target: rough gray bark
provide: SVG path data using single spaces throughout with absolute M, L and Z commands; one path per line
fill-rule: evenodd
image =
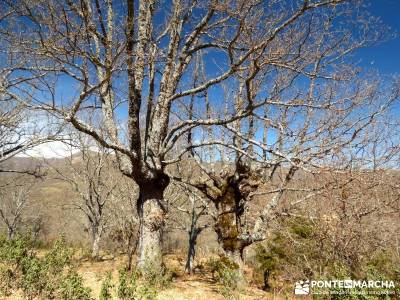
M 100 248 L 100 244 L 102 236 L 103 228 L 101 227 L 95 227 L 91 229 L 92 231 L 92 253 L 91 255 L 93 260 L 98 260 L 100 256 L 99 257 Z
M 226 257 L 232 262 L 236 264 L 237 268 L 237 273 L 240 281 L 245 282 L 244 269 L 245 264 L 244 263 L 243 250 L 245 249 L 226 249 L 225 252 Z
M 163 194 L 167 184 L 162 184 L 162 179 L 160 182 L 154 183 L 149 183 L 140 189 L 140 196 L 138 200 L 138 212 L 140 225 L 139 250 L 138 267 L 142 268 L 149 264 L 150 264 L 156 268 L 163 268 L 162 257 L 162 241 L 165 219 L 166 210 L 163 204 Z
M 132 266 L 133 256 L 139 243 L 139 242 L 137 239 L 134 244 L 133 241 L 133 235 L 131 235 L 127 242 L 127 269 L 128 271 L 132 270 Z
M 162 208 L 160 207 L 159 202 L 161 198 L 158 199 L 148 199 L 144 202 L 142 207 L 143 213 L 140 218 L 141 224 L 140 230 L 139 254 L 138 267 L 141 268 L 145 267 L 150 262 L 161 267 L 162 263 L 162 249 L 163 223 L 164 222 L 163 217 L 164 212 Z
M 193 266 L 196 252 L 196 248 L 197 236 L 195 232 L 194 231 L 190 231 L 189 234 L 188 249 L 186 262 L 185 266 L 185 270 L 188 274 L 192 274 L 194 265 Z

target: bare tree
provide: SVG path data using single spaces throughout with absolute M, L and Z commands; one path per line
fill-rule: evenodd
M 33 185 L 25 182 L 25 184 L 8 184 L 0 189 L 0 218 L 2 222 L 6 225 L 7 229 L 7 235 L 8 239 L 13 239 L 18 230 L 22 223 L 23 214 L 26 213 L 27 205 L 29 201 L 30 197 L 30 193 Z M 16 180 L 14 177 L 14 181 Z
M 6 94 L 5 89 L 12 89 L 14 82 L 6 77 L 10 75 L 11 71 L 7 72 L 0 69 L 0 165 L 0 173 L 21 173 L 30 174 L 36 176 L 42 176 L 40 171 L 37 167 L 31 170 L 15 169 L 8 167 L 5 162 L 16 155 L 21 153 L 33 147 L 46 142 L 49 140 L 54 139 L 54 136 L 44 129 L 49 125 L 38 122 L 32 114 L 27 105 L 19 102 Z M 1 74 L 2 71 L 8 74 Z M 17 72 L 17 68 L 13 71 Z
M 196 252 L 197 241 L 200 234 L 211 225 L 209 219 L 213 217 L 212 211 L 209 207 L 208 201 L 187 185 L 180 184 L 178 181 L 170 188 L 174 191 L 168 194 L 168 198 L 174 198 L 170 200 L 170 209 L 175 212 L 170 215 L 168 219 L 170 223 L 170 228 L 184 231 L 188 236 L 188 243 L 185 270 L 188 274 L 192 274 L 194 271 L 194 263 Z
M 212 139 L 203 139 L 196 143 L 191 140 L 193 133 L 189 130 L 187 148 L 191 150 L 190 156 L 195 156 L 203 173 L 208 179 L 200 178 L 194 182 L 183 180 L 199 189 L 215 205 L 217 216 L 214 226 L 223 253 L 237 263 L 239 272 L 243 274 L 243 252 L 246 247 L 267 237 L 267 232 L 276 216 L 276 208 L 283 202 L 285 193 L 291 192 L 303 196 L 296 203 L 308 200 L 326 189 L 331 182 L 325 181 L 322 185 L 294 186 L 292 183 L 295 176 L 319 176 L 328 170 L 339 172 L 349 169 L 360 148 L 371 144 L 372 140 L 371 136 L 360 134 L 374 129 L 374 124 L 385 119 L 389 107 L 399 98 L 399 83 L 395 79 L 391 90 L 383 92 L 380 86 L 364 77 L 360 78 L 344 64 L 334 66 L 341 68 L 343 73 L 327 75 L 325 67 L 343 55 L 343 48 L 338 49 L 336 44 L 326 43 L 326 38 L 331 35 L 331 25 L 336 14 L 318 16 L 325 22 L 318 32 L 309 32 L 317 42 L 314 54 L 306 56 L 312 60 L 310 73 L 307 82 L 300 87 L 291 84 L 298 79 L 299 73 L 259 67 L 262 61 L 269 59 L 261 55 L 244 70 L 238 73 L 238 92 L 232 96 L 229 90 L 235 90 L 227 85 L 227 99 L 234 98 L 234 111 L 240 111 L 245 107 L 253 107 L 258 98 L 265 92 L 266 85 L 262 83 L 274 72 L 280 73 L 269 93 L 277 93 L 274 101 L 268 101 L 262 110 L 256 109 L 245 118 L 236 118 L 232 123 L 222 124 L 221 129 L 225 136 L 220 140 L 214 132 Z M 220 144 L 232 151 L 218 168 L 203 163 L 203 154 L 192 151 L 204 145 Z M 291 47 L 293 36 L 303 36 L 295 27 L 288 36 L 282 35 L 280 42 L 284 45 Z M 261 211 L 250 210 L 255 195 L 271 195 L 256 207 L 264 207 Z M 193 107 L 188 105 L 190 119 L 194 114 Z M 307 42 L 304 43 L 296 46 L 307 48 Z M 350 52 L 356 44 L 347 45 Z M 285 51 L 277 44 L 277 51 Z M 346 30 L 340 33 L 347 36 Z M 306 54 L 305 49 L 300 56 Z
M 127 178 L 120 178 L 120 179 L 110 202 L 110 227 L 108 235 L 112 241 L 116 242 L 120 252 L 121 248 L 127 256 L 126 266 L 128 270 L 132 269 L 133 256 L 137 250 L 139 238 L 139 222 L 136 208 L 136 204 L 138 193 L 134 192 L 137 187 Z
M 38 67 L 34 73 L 32 66 L 28 67 L 27 65 L 30 58 L 24 56 L 20 56 L 9 39 L 6 32 L 1 29 L 0 40 L 0 55 L 2 62 L 0 68 L 0 173 L 19 173 L 30 174 L 36 176 L 43 176 L 38 168 L 28 170 L 10 168 L 5 162 L 16 155 L 20 154 L 36 146 L 47 142 L 56 139 L 56 135 L 60 132 L 60 125 L 54 122 L 50 116 L 44 112 L 31 110 L 32 106 L 32 95 L 24 92 L 20 90 L 21 85 L 32 92 L 35 88 L 33 82 L 43 76 L 45 69 Z M 7 26 L 8 18 L 15 12 L 12 8 L 6 5 L 2 5 L 0 9 L 0 26 Z M 30 73 L 28 77 L 21 74 L 25 72 Z
M 21 57 L 31 56 L 28 71 L 23 74 L 28 76 L 32 67 L 36 70 L 46 69 L 46 73 L 36 80 L 35 88 L 43 88 L 50 92 L 37 94 L 30 92 L 24 84 L 19 88 L 33 97 L 39 107 L 68 121 L 78 130 L 92 136 L 103 146 L 115 151 L 121 171 L 137 183 L 140 191 L 137 206 L 141 225 L 139 267 L 148 259 L 162 266 L 162 234 L 167 206 L 162 194 L 171 180 L 165 166 L 176 163 L 191 150 L 220 145 L 268 165 L 268 161 L 273 157 L 272 166 L 286 164 L 295 169 L 315 164 L 322 154 L 332 152 L 337 148 L 334 144 L 346 145 L 358 135 L 366 120 L 373 118 L 373 114 L 350 121 L 348 112 L 352 108 L 356 109 L 374 94 L 374 85 L 361 77 L 357 80 L 357 69 L 345 59 L 348 54 L 381 38 L 381 33 L 372 28 L 373 20 L 363 14 L 355 1 L 325 0 L 286 2 L 244 1 L 174 1 L 167 3 L 128 0 L 123 2 L 109 0 L 97 1 L 6 1 L 4 6 L 18 27 L 16 34 L 14 28 L 5 29 L 7 36 Z M 189 145 L 179 151 L 177 146 L 190 131 L 196 141 L 200 130 L 211 128 L 217 136 L 227 135 L 231 138 L 207 140 Z M 205 79 L 193 85 L 193 58 L 200 52 L 205 53 L 201 58 L 207 73 Z M 54 82 L 68 77 L 69 87 L 75 89 L 77 94 L 64 99 L 59 98 L 62 88 Z M 97 111 L 102 126 L 92 126 L 82 117 L 84 111 Z M 272 139 L 261 142 L 255 128 L 260 123 L 273 132 Z M 204 93 L 208 94 L 215 113 L 202 109 Z M 181 112 L 192 101 L 197 115 L 188 116 Z M 228 85 L 230 92 L 221 108 L 221 90 Z M 262 216 L 267 215 L 276 204 L 276 199 L 268 204 Z M 307 144 L 313 139 L 321 143 L 312 147 Z M 231 143 L 233 134 L 242 145 Z M 264 107 L 271 115 L 259 115 Z M 302 131 L 292 133 L 299 122 Z M 266 153 L 266 157 L 259 159 L 260 149 Z M 245 101 L 237 101 L 235 94 L 244 97 Z M 342 22 L 335 28 L 334 23 L 339 17 Z M 19 93 L 8 92 L 14 97 L 20 99 Z M 310 86 L 304 94 L 303 84 Z M 260 219 L 259 224 L 265 223 L 265 217 Z
M 98 146 L 96 143 L 92 143 L 84 136 L 79 134 L 72 135 L 71 150 L 71 154 L 63 159 L 64 163 L 63 167 L 51 166 L 57 172 L 57 178 L 68 182 L 76 193 L 78 199 L 73 202 L 72 207 L 82 212 L 86 218 L 88 222 L 92 246 L 92 259 L 99 259 L 100 243 L 106 229 L 109 224 L 110 211 L 108 204 L 118 183 L 118 181 L 113 173 L 113 159 L 108 150 Z

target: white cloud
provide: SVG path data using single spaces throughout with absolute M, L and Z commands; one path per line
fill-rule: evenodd
M 77 148 L 62 142 L 58 141 L 50 142 L 36 146 L 18 155 L 18 156 L 23 157 L 27 157 L 48 158 L 62 158 L 70 155 L 80 151 Z

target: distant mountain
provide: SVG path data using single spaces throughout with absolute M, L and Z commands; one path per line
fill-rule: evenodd
M 43 164 L 37 159 L 29 157 L 12 157 L 4 162 L 0 163 L 0 169 L 3 170 L 14 170 L 18 171 L 27 170 L 34 170 Z
M 11 158 L 0 164 L 0 170 L 32 171 L 40 167 L 46 168 L 46 165 L 57 166 L 64 165 L 66 158 L 44 158 L 24 156 L 16 156 Z M 75 153 L 72 157 L 74 162 L 80 160 L 80 153 Z

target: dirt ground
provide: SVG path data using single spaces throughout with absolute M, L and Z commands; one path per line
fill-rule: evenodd
M 178 273 L 169 287 L 158 292 L 157 299 L 162 300 L 222 300 L 226 299 L 218 292 L 218 287 L 212 279 L 210 274 L 198 272 L 197 274 L 189 276 L 183 272 L 183 261 L 173 256 L 167 256 L 165 260 L 167 267 Z M 78 273 L 81 274 L 87 287 L 91 288 L 93 299 L 99 299 L 102 282 L 107 272 L 111 272 L 115 284 L 118 277 L 118 271 L 124 264 L 124 257 L 109 257 L 104 257 L 102 261 L 94 262 L 87 260 L 81 262 L 78 269 Z M 280 296 L 274 296 L 273 294 L 265 292 L 259 288 L 250 286 L 240 292 L 239 300 L 256 300 L 267 299 L 282 300 L 288 298 Z M 5 298 L 5 300 L 25 300 L 21 294 L 17 294 L 10 297 Z
M 159 292 L 157 296 L 159 300 L 224 300 L 225 298 L 219 293 L 216 285 L 212 280 L 210 276 L 206 274 L 197 274 L 189 276 L 180 271 L 178 277 L 174 278 L 171 286 Z M 105 258 L 102 262 L 83 262 L 79 268 L 79 273 L 83 276 L 86 285 L 92 289 L 94 298 L 98 299 L 100 291 L 102 280 L 107 272 L 111 271 L 114 279 L 118 278 L 118 269 L 122 267 L 124 262 L 122 258 L 109 259 Z M 241 292 L 240 299 L 246 300 L 271 299 L 284 299 L 282 298 L 277 298 L 272 295 L 254 287 L 249 287 Z M 182 262 L 171 256 L 169 256 L 164 260 L 169 268 L 175 270 L 183 269 Z

